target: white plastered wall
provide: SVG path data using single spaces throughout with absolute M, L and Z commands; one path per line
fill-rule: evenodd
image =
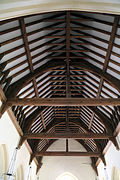
M 89 180 L 95 180 L 96 176 L 95 172 L 94 171 L 91 166 L 91 159 L 88 157 L 68 157 L 62 156 L 64 157 L 44 157 L 42 161 L 43 163 L 43 164 L 39 172 L 40 176 L 40 180 L 56 180 L 56 178 L 60 175 L 65 172 L 68 172 L 72 174 L 78 178 L 78 180 L 88 180 L 88 176 L 89 178 Z M 52 144 L 49 148 L 48 151 L 65 151 L 65 140 L 58 140 Z M 74 140 L 69 140 L 69 151 L 86 151 L 83 146 L 76 141 Z
M 103 180 L 103 178 L 106 180 L 118 180 L 116 179 L 112 179 L 113 168 L 115 167 L 116 168 L 119 170 L 119 174 L 120 172 L 120 150 L 116 150 L 115 146 L 114 146 L 111 142 L 108 150 L 106 154 L 105 153 L 106 167 L 104 167 L 103 163 L 101 161 L 100 164 L 98 166 L 99 180 Z M 105 168 L 106 168 L 106 173 L 104 169 Z M 120 137 L 120 134 L 117 136 Z
M 19 142 L 20 136 L 17 131 L 10 118 L 7 112 L 6 111 L 0 119 L 0 145 L 4 145 L 3 144 L 6 146 L 7 154 L 7 165 L 6 172 L 3 173 L 6 173 L 8 168 L 10 161 L 17 146 Z M 18 149 L 18 151 L 15 166 L 15 173 L 18 172 L 19 172 L 21 166 L 22 166 L 23 172 L 23 179 L 21 175 L 19 176 L 21 176 L 20 180 L 27 180 L 27 178 L 29 170 L 29 164 L 30 154 L 25 144 L 25 142 L 19 151 Z M 34 180 L 36 176 L 36 165 L 34 161 L 33 161 L 31 165 L 32 168 L 31 173 L 31 178 L 32 176 Z

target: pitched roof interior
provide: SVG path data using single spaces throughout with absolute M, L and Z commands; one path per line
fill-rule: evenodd
M 69 82 L 70 93 L 70 96 L 76 98 L 119 98 L 119 90 L 108 81 L 92 71 L 74 65 L 75 62 L 80 64 L 85 63 L 89 63 L 102 71 L 103 76 L 105 72 L 120 81 L 120 55 L 119 51 L 120 45 L 120 22 L 118 16 L 103 14 L 78 12 L 74 11 L 68 12 L 64 11 L 62 12 L 54 12 L 17 18 L 0 22 L 0 36 L 0 84 L 7 97 L 10 87 L 28 75 L 37 73 L 37 75 L 27 81 L 25 78 L 25 83 L 16 95 L 16 97 L 23 98 L 32 98 L 36 97 L 45 98 L 57 98 L 66 97 L 68 92 L 66 87 Z M 85 133 L 87 132 L 102 133 L 106 132 L 106 128 L 99 114 L 101 113 L 106 119 L 112 130 L 115 130 L 119 122 L 120 112 L 120 108 L 111 106 L 99 106 L 95 109 L 85 106 L 64 107 L 60 106 L 52 107 L 20 106 L 13 106 L 12 109 L 20 126 L 24 132 L 30 132 L 34 133 L 47 132 L 52 133 L 54 132 L 61 133 L 66 131 L 66 116 L 68 115 L 69 123 L 68 121 L 69 131 L 75 133 Z M 78 141 L 89 149 L 94 152 L 99 147 L 103 150 L 109 140 L 102 140 L 84 139 Z M 55 140 L 44 140 L 28 140 L 33 152 L 37 151 L 46 150 Z M 69 81 L 67 79 L 67 59 L 69 59 Z M 47 67 L 42 73 L 38 73 L 40 68 Z M 109 52 L 111 42 L 112 50 Z M 113 31 L 115 31 L 114 37 L 112 37 Z M 68 21 L 67 14 L 69 12 L 69 19 Z M 55 63 L 52 69 L 50 66 Z M 94 158 L 96 163 L 97 158 Z M 68 52 L 69 57 L 66 56 Z M 29 124 L 26 123 L 30 120 Z M 40 161 L 39 157 L 36 158 Z

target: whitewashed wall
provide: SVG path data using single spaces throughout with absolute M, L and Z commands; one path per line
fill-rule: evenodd
M 100 164 L 98 166 L 99 180 L 103 180 L 103 178 L 106 180 L 120 180 L 120 149 L 119 151 L 117 150 L 116 150 L 115 146 L 111 143 L 109 148 L 106 154 L 105 155 L 106 165 L 107 163 L 106 168 L 106 174 L 105 172 L 103 163 L 101 161 Z M 117 178 L 114 178 L 112 177 L 113 173 L 113 169 L 116 168 L 118 170 L 119 174 L 119 178 L 115 177 Z M 120 138 L 120 133 L 119 136 Z
M 78 180 L 95 180 L 96 176 L 94 171 L 91 166 L 91 161 L 89 157 L 44 157 L 42 163 L 43 161 L 43 164 L 39 172 L 40 176 L 40 180 L 56 180 L 57 177 L 62 174 L 66 172 L 68 172 L 72 174 L 78 178 Z M 65 140 L 59 140 L 57 141 L 49 147 L 48 151 L 64 151 L 65 149 Z M 85 151 L 84 147 L 74 140 L 69 140 L 69 150 L 72 151 Z
M 6 160 L 7 158 L 7 166 L 2 170 L 5 171 L 0 173 L 6 173 L 8 169 L 9 164 L 16 147 L 17 147 L 20 137 L 11 120 L 7 112 L 6 111 L 0 120 L 0 145 L 5 145 L 6 147 L 7 155 Z M 29 169 L 29 164 L 30 154 L 25 144 L 24 143 L 20 150 L 18 150 L 16 162 L 15 167 L 15 173 L 19 171 L 20 167 L 22 167 L 23 171 L 23 179 L 21 175 L 21 178 L 18 180 L 27 180 L 28 173 Z M 31 174 L 31 178 L 32 176 L 34 180 L 36 176 L 36 164 L 33 162 L 31 166 L 32 166 Z

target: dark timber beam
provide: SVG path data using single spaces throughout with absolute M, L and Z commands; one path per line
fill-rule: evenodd
M 97 98 L 12 98 L 14 99 L 10 98 L 12 99 L 8 99 L 4 105 L 5 107 L 8 106 L 10 107 L 13 106 L 17 105 L 22 106 L 28 105 L 29 106 L 109 106 L 107 105 L 115 106 L 120 105 L 120 98 L 99 98 L 101 99 Z
M 101 153 L 99 152 L 66 152 L 62 151 L 58 152 L 59 151 L 52 152 L 48 151 L 46 152 L 39 152 L 34 155 L 37 156 L 75 156 L 90 157 L 100 157 L 101 155 Z
M 69 139 L 67 138 L 72 139 L 107 139 L 113 137 L 111 134 L 97 133 L 78 133 L 80 134 L 76 133 L 71 133 L 67 132 L 69 133 L 27 133 L 23 135 L 23 139 L 67 139 L 65 138 Z
M 110 58 L 112 52 L 113 44 L 115 39 L 115 35 L 117 30 L 117 26 L 119 21 L 119 19 L 117 16 L 114 20 L 114 22 L 111 33 L 109 42 L 106 55 L 105 58 L 103 69 L 103 73 L 105 73 L 107 69 Z M 103 79 L 104 81 L 103 76 L 100 80 L 100 84 L 99 85 L 97 97 L 100 96 L 102 89 L 103 83 Z
M 66 76 L 66 96 L 67 98 L 70 97 L 70 12 L 68 12 L 70 11 L 66 12 L 66 69 L 67 67 Z
M 20 22 L 22 34 L 25 48 L 28 62 L 31 74 L 32 73 L 34 73 L 33 64 L 32 63 L 32 59 L 29 47 L 28 39 L 26 30 L 25 23 L 23 18 L 20 18 L 19 22 Z M 34 88 L 36 96 L 37 97 L 39 97 L 38 88 L 37 90 L 37 85 L 35 77 L 33 79 Z
M 21 29 L 24 43 L 25 48 L 28 61 L 29 67 L 30 67 L 30 71 L 33 73 L 34 72 L 33 67 L 31 56 L 29 47 L 27 35 L 26 30 L 25 23 L 23 18 L 20 18 L 19 22 L 20 22 Z
M 91 131 L 87 129 L 89 128 L 81 121 L 80 120 L 79 118 L 77 119 L 72 120 L 74 119 L 70 119 L 70 123 L 71 122 L 83 129 L 86 133 L 89 133 Z M 46 128 L 45 132 L 44 133 L 49 131 L 53 129 L 51 128 L 55 128 L 54 127 L 59 125 L 61 123 L 65 121 L 64 119 L 55 119 L 52 121 L 53 122 L 49 124 Z M 21 138 L 19 145 L 19 149 L 20 148 L 26 139 L 22 137 Z M 99 150 L 99 148 L 98 144 L 95 139 L 96 146 L 98 147 Z M 110 135 L 112 131 L 108 129 L 107 132 L 110 132 Z M 26 132 L 28 132 L 27 130 Z
M 39 162 L 41 163 L 38 163 L 36 171 L 36 175 L 38 173 L 43 164 L 44 163 Z
M 71 97 L 70 84 L 70 13 L 68 10 L 66 13 L 66 98 L 70 98 Z M 69 131 L 69 107 L 66 107 L 66 130 Z M 66 151 L 68 151 L 68 139 L 66 139 Z

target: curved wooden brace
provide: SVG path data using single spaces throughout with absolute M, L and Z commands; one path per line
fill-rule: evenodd
M 113 131 L 113 128 L 110 120 L 104 113 L 100 112 L 100 110 L 98 108 L 94 107 L 89 107 L 89 109 L 90 109 L 100 118 L 101 122 L 105 127 L 107 132 L 110 133 L 114 132 Z M 30 128 L 38 116 L 40 115 L 42 111 L 44 111 L 46 107 L 42 107 L 40 108 L 39 108 L 33 112 L 30 116 L 28 116 L 25 120 L 23 131 L 24 132 L 29 132 Z M 83 128 L 84 127 L 84 123 L 82 123 Z
M 86 125 L 81 121 L 78 122 L 78 121 L 76 121 L 76 119 L 74 119 L 75 120 L 69 121 L 74 123 L 85 130 L 87 134 L 88 132 L 92 132 L 90 130 L 89 131 L 87 125 Z M 95 144 L 96 144 L 98 151 L 102 152 L 102 147 L 99 140 L 96 139 L 94 140 Z M 75 122 L 74 122 L 75 121 Z
M 43 131 L 46 132 L 48 132 L 58 125 L 66 121 L 62 120 L 59 120 L 59 121 L 56 119 L 54 119 L 54 124 L 53 122 L 49 124 L 46 128 L 47 129 Z M 85 132 L 90 132 L 87 127 L 88 126 L 84 125 L 84 123 L 73 121 L 71 119 L 70 123 L 71 122 L 85 130 Z M 41 140 L 37 140 L 39 141 L 36 141 L 36 145 L 35 146 L 36 148 L 34 148 L 34 154 L 37 148 L 38 147 L 37 146 Z M 97 140 L 94 140 L 97 147 L 100 152 L 101 152 L 101 148 L 98 147 L 100 147 L 96 141 Z
M 33 112 L 30 116 L 28 116 L 25 120 L 23 131 L 24 132 L 29 132 L 30 129 L 32 125 L 36 119 L 41 113 L 43 111 L 48 107 L 42 107 L 40 108 L 39 108 Z M 62 121 L 60 119 L 56 121 L 60 123 Z M 84 128 L 84 123 L 82 125 Z M 48 124 L 48 126 L 49 126 L 49 125 Z
M 47 132 L 53 129 L 52 128 L 54 128 L 56 126 L 64 122 L 64 120 L 61 121 L 61 120 L 58 119 L 58 120 L 56 119 L 54 120 L 54 123 L 52 123 L 52 125 L 51 124 L 49 125 L 48 126 L 46 130 L 46 132 Z M 85 132 L 89 132 L 89 131 L 86 125 L 83 123 L 82 122 L 79 122 L 75 120 L 76 121 L 72 120 L 70 122 L 74 123 L 76 125 L 80 127 L 85 130 Z M 33 154 L 31 155 L 30 164 L 34 158 L 35 156 L 35 152 L 36 152 L 36 150 L 39 143 L 41 140 L 38 140 L 36 141 L 35 146 L 36 148 L 34 148 Z M 45 147 L 43 148 L 43 151 L 46 151 L 49 148 L 49 146 L 57 140 L 51 140 L 50 143 L 46 145 Z M 94 161 L 94 158 L 91 158 L 91 161 L 92 161 L 92 166 L 96 173 L 96 174 L 99 174 L 97 173 L 97 168 Z M 94 140 L 97 147 L 99 151 L 102 152 L 101 150 L 103 149 L 101 149 L 100 142 L 98 143 L 98 141 L 97 140 Z M 104 162 L 104 156 L 100 157 L 103 162 L 103 163 L 106 163 Z M 87 147 L 87 145 L 84 144 L 86 146 L 86 148 L 85 148 L 86 150 L 90 150 L 89 147 Z M 82 140 L 76 140 L 83 145 L 81 142 L 82 142 Z M 81 141 L 81 142 L 78 141 Z M 58 121 L 59 120 L 59 122 Z M 87 148 L 87 149 L 86 148 Z
M 65 63 L 61 61 L 57 61 L 53 60 L 49 62 L 48 62 L 35 70 L 34 73 L 30 73 L 19 80 L 8 87 L 8 89 L 6 93 L 6 97 L 15 97 L 20 90 L 21 90 L 23 86 L 26 86 L 24 85 L 32 80 L 32 79 L 37 77 L 53 69 L 58 68 L 65 66 Z
M 23 128 L 23 132 L 28 132 L 29 131 L 31 126 L 37 118 L 39 115 L 40 117 L 41 112 L 42 112 L 48 107 L 43 107 L 39 108 L 39 106 L 31 115 L 30 113 L 30 117 L 29 115 L 25 120 L 24 127 Z
M 66 64 L 64 62 L 52 60 L 53 61 L 48 62 L 39 68 L 36 69 L 34 73 L 31 73 L 27 75 L 23 78 L 19 80 L 11 85 L 9 87 L 6 93 L 7 98 L 12 98 L 16 96 L 18 92 L 22 89 L 23 85 L 24 87 L 26 83 L 30 82 L 33 78 L 41 75 L 45 73 L 46 72 L 51 71 L 49 70 L 62 67 Z M 86 61 L 81 61 L 80 63 L 78 62 L 72 62 L 71 65 L 75 67 L 83 69 L 93 73 L 96 74 L 101 77 L 105 80 L 107 81 L 120 92 L 120 80 L 119 80 L 111 75 L 105 72 L 105 74 L 102 70 Z
M 90 165 L 93 167 L 93 171 L 94 169 L 97 175 L 98 175 L 97 169 L 96 165 L 95 160 L 92 156 L 91 158 L 90 156 L 92 164 Z M 52 140 L 50 140 L 48 144 L 44 147 L 42 151 L 45 151 L 56 141 L 58 140 L 56 139 Z M 85 143 L 81 141 L 83 140 L 75 140 L 82 145 L 87 151 L 90 151 L 89 147 L 86 146 L 88 145 L 83 144 Z M 29 163 L 30 165 L 35 157 L 35 153 L 34 151 L 32 155 L 31 153 L 30 161 Z M 40 166 L 39 164 L 38 167 L 36 174 L 38 172 L 42 165 L 42 162 L 40 162 Z M 41 157 L 41 161 L 42 161 L 43 157 Z
M 90 109 L 100 118 L 101 122 L 105 127 L 107 132 L 112 134 L 113 132 L 113 127 L 109 118 L 102 112 L 101 113 L 99 109 L 95 107 L 89 107 L 91 106 L 87 107 Z
M 109 125 L 109 118 L 100 112 L 99 109 L 91 107 L 90 108 L 91 110 L 95 112 L 96 115 L 100 118 L 102 123 L 105 125 L 107 132 L 112 133 L 112 130 L 110 126 Z M 33 112 L 28 118 L 26 122 L 28 124 L 27 128 L 24 129 L 24 132 L 28 132 L 31 126 L 34 121 L 37 117 L 42 111 L 42 108 L 41 110 L 37 109 L 34 114 Z M 65 121 L 60 119 L 56 119 L 52 121 L 47 127 L 45 131 L 45 132 L 49 131 L 54 127 L 62 122 L 63 122 Z M 78 121 L 78 119 L 73 119 L 75 120 L 71 120 L 69 121 L 79 126 L 85 130 L 87 132 L 89 132 L 88 128 L 82 121 Z M 95 140 L 95 142 L 99 151 L 102 151 L 101 145 L 99 144 L 97 140 Z M 46 107 L 43 107 L 43 111 L 44 109 Z M 33 117 L 33 121 L 32 119 L 31 117 Z M 28 128 L 29 126 L 29 129 Z M 38 142 L 39 144 L 39 141 Z
M 42 163 L 40 162 L 37 166 L 36 173 L 36 175 L 42 166 Z
M 93 169 L 96 173 L 98 175 L 96 164 L 95 162 L 95 158 L 91 157 L 90 157 L 92 164 L 91 165 Z M 56 140 L 51 140 L 44 148 L 42 151 L 46 151 L 55 141 L 58 141 Z M 86 150 L 86 151 L 90 151 L 89 147 L 86 146 L 88 145 L 83 144 L 85 143 L 81 141 L 83 140 L 75 140 L 82 145 Z M 32 158 L 30 162 L 31 163 L 35 156 L 35 154 L 34 152 L 31 156 Z M 41 158 L 43 158 L 42 156 Z M 41 169 L 41 166 L 40 167 Z
M 106 72 L 104 72 L 99 68 L 86 61 L 83 61 L 79 63 L 77 62 L 72 62 L 71 65 L 77 68 L 80 68 L 88 71 L 98 75 L 100 77 L 107 81 L 115 88 L 120 92 L 120 80 L 111 75 Z
M 90 157 L 91 159 L 92 164 L 91 165 L 93 169 L 96 173 L 97 177 L 98 175 L 98 171 L 96 166 L 95 159 L 94 157 Z M 89 151 L 89 147 L 81 140 L 76 140 L 81 144 L 82 144 L 84 148 L 88 151 Z

